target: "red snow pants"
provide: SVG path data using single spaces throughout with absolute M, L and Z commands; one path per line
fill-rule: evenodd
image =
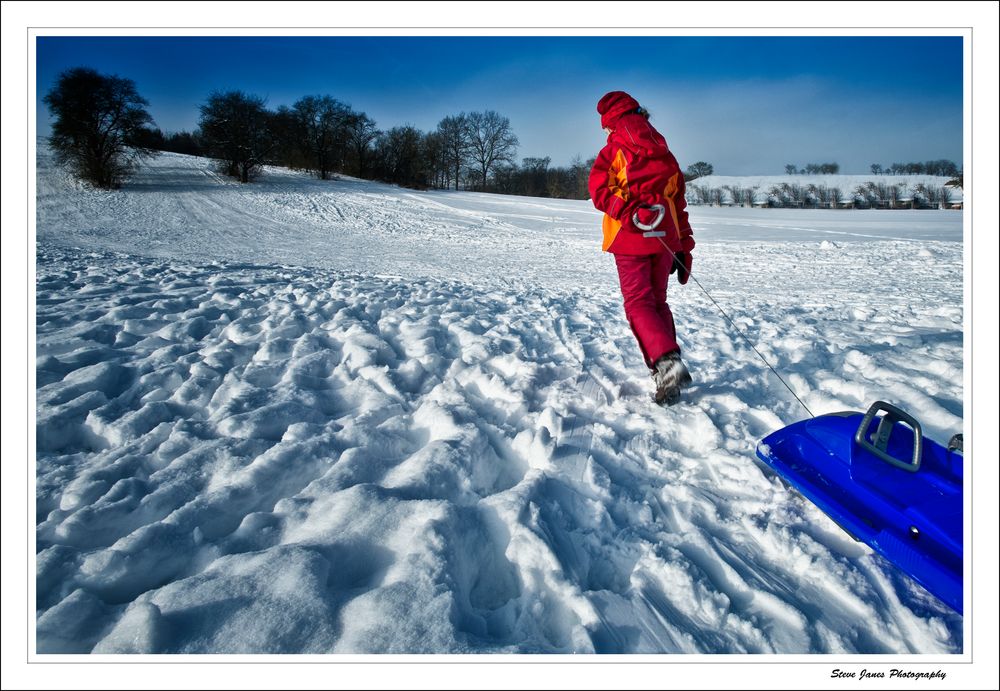
M 669 252 L 648 255 L 631 255 L 615 254 L 626 317 L 639 344 L 646 365 L 651 369 L 658 358 L 670 352 L 679 350 L 672 313 L 666 301 L 666 292 L 672 256 Z

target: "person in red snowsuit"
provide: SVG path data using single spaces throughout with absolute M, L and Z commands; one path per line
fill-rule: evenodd
M 633 97 L 621 90 L 605 94 L 596 107 L 603 127 L 608 134 L 607 144 L 598 154 L 589 178 L 589 191 L 594 206 L 603 213 L 603 250 L 614 254 L 624 301 L 625 314 L 656 385 L 655 400 L 659 403 L 673 403 L 678 399 L 681 389 L 691 383 L 691 376 L 681 358 L 672 313 L 666 299 L 668 276 L 677 271 L 679 283 L 685 284 L 690 274 L 695 243 L 686 208 L 683 175 L 663 136 L 650 123 L 648 114 Z

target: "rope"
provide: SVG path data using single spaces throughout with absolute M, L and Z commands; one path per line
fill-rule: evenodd
M 799 404 L 806 410 L 810 417 L 814 418 L 815 416 L 809 408 L 795 392 L 787 382 L 767 360 L 760 352 L 749 338 L 735 323 L 718 303 L 693 275 L 689 273 L 689 278 L 697 285 L 734 329 L 743 339 L 761 360 L 788 390 Z M 662 239 L 657 236 L 657 239 L 664 247 L 670 255 L 672 263 L 676 263 L 676 255 Z

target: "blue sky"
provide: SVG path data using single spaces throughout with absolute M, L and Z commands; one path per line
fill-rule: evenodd
M 289 105 L 304 95 L 328 94 L 373 117 L 382 130 L 407 123 L 430 132 L 444 116 L 489 108 L 508 116 L 521 143 L 517 157 L 550 156 L 555 165 L 565 165 L 577 154 L 586 160 L 605 143 L 595 105 L 607 90 L 627 90 L 649 109 L 682 165 L 708 160 L 721 175 L 782 174 L 785 164 L 838 162 L 843 173 L 867 173 L 870 164 L 948 159 L 962 165 L 963 54 L 961 37 L 514 37 L 46 37 L 37 37 L 38 133 L 47 134 L 50 120 L 40 100 L 63 70 L 83 65 L 134 80 L 158 126 L 165 131 L 192 130 L 197 126 L 198 107 L 213 90 L 241 90 L 265 97 L 270 107 Z

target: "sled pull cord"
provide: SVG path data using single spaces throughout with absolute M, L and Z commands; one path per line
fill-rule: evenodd
M 760 359 L 779 380 L 805 410 L 806 410 L 810 417 L 815 418 L 815 416 L 812 412 L 786 381 L 759 351 L 749 338 L 735 323 L 718 303 L 693 275 L 689 273 L 689 277 L 697 285 L 734 329 L 743 339 Z M 676 255 L 662 239 L 657 236 L 657 239 L 664 247 L 671 256 L 671 263 L 676 262 Z

